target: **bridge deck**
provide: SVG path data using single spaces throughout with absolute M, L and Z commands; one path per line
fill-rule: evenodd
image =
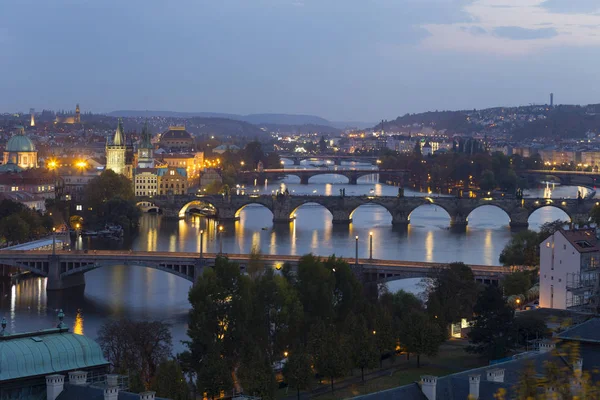
M 173 261 L 187 261 L 192 262 L 199 259 L 199 253 L 193 252 L 156 252 L 134 251 L 117 251 L 91 250 L 87 252 L 81 251 L 56 251 L 56 255 L 65 261 L 74 261 L 84 258 L 93 258 L 99 261 L 122 259 L 134 259 L 141 262 L 145 260 L 156 262 L 157 258 L 166 262 Z M 387 260 L 359 258 L 358 263 L 364 267 L 378 267 L 428 269 L 438 267 L 446 264 L 439 262 L 424 262 L 397 260 Z M 3 258 L 15 258 L 42 259 L 52 255 L 52 251 L 44 250 L 36 251 L 14 250 L 0 251 L 0 265 Z M 502 266 L 476 265 L 469 265 L 475 274 L 507 274 L 511 272 L 509 268 Z M 262 254 L 263 261 L 276 263 L 287 262 L 298 262 L 302 256 L 294 255 L 276 255 Z M 234 262 L 247 262 L 250 258 L 250 254 L 222 254 Z M 219 253 L 203 253 L 203 259 L 214 259 L 218 257 Z M 351 265 L 357 261 L 353 258 L 342 258 Z

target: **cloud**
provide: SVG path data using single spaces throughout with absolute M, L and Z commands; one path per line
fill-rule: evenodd
M 528 40 L 545 39 L 554 37 L 558 35 L 556 28 L 551 28 L 529 29 L 516 26 L 505 26 L 501 27 L 494 28 L 494 34 L 501 37 L 513 40 Z
M 464 32 L 471 33 L 469 34 L 476 35 L 484 35 L 488 33 L 485 29 L 479 26 L 464 26 L 460 29 Z
M 553 13 L 570 14 L 588 14 L 596 12 L 600 12 L 600 4 L 598 0 L 545 0 L 540 6 L 544 8 Z

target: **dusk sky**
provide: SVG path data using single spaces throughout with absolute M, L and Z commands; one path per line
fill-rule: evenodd
M 0 112 L 27 111 L 31 108 L 71 109 L 79 102 L 83 111 L 104 112 L 120 109 L 222 112 L 233 113 L 280 113 L 313 114 L 335 121 L 378 121 L 411 112 L 431 110 L 476 108 L 548 102 L 549 93 L 554 91 L 556 103 L 600 103 L 600 0 L 50 0 L 0 0 Z

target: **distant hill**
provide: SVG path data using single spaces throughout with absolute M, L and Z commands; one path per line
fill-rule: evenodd
M 119 110 L 108 113 L 108 115 L 118 117 L 161 117 L 184 118 L 200 117 L 209 118 L 222 118 L 242 121 L 257 125 L 267 124 L 286 125 L 301 126 L 305 125 L 328 126 L 340 129 L 352 128 L 359 129 L 373 126 L 375 123 L 368 122 L 346 121 L 332 122 L 318 116 L 297 114 L 282 114 L 272 113 L 241 115 L 235 114 L 208 112 L 190 112 L 156 111 L 124 110 Z
M 317 133 L 331 135 L 340 135 L 343 131 L 332 126 L 324 125 L 311 124 L 297 125 L 275 124 L 262 124 L 262 123 L 257 126 L 262 127 L 271 132 L 284 133 L 297 133 L 301 134 L 310 133 Z

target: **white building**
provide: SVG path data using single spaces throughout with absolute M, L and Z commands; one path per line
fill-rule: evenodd
M 540 307 L 546 308 L 563 309 L 580 306 L 584 306 L 590 302 L 592 294 L 596 289 L 596 284 L 600 262 L 600 242 L 597 237 L 595 229 L 579 229 L 575 230 L 559 230 L 540 244 Z
M 139 168 L 136 170 L 136 174 L 134 178 L 134 190 L 135 196 L 156 196 L 158 192 L 158 172 L 156 168 Z

